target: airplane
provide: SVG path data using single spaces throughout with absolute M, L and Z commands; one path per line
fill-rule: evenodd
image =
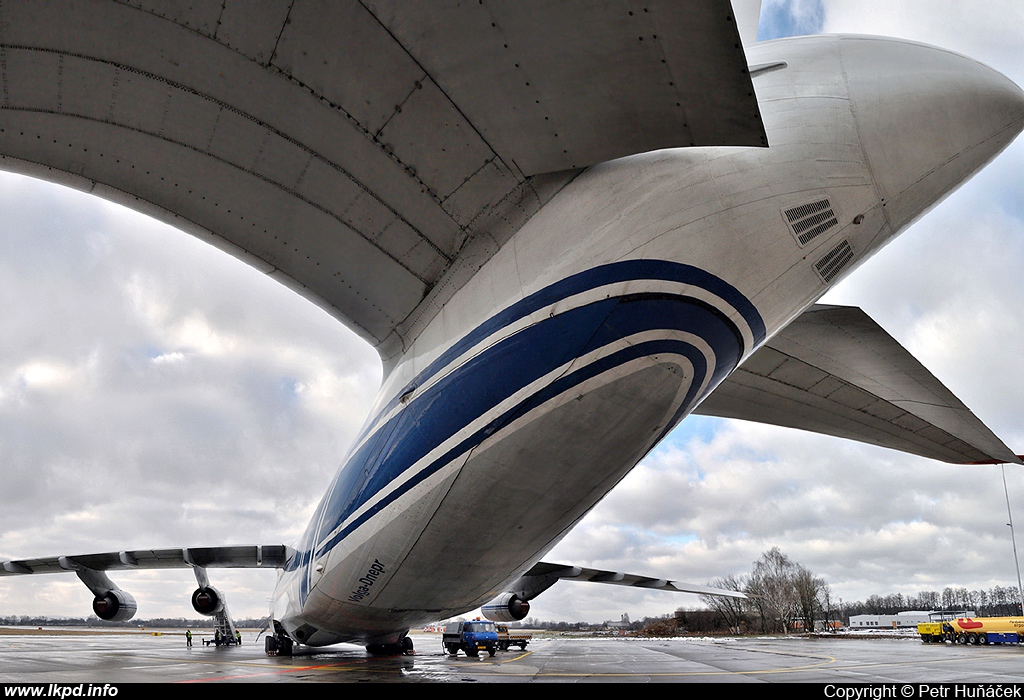
M 374 344 L 386 375 L 370 414 L 299 543 L 153 549 L 5 560 L 0 576 L 75 572 L 94 595 L 94 610 L 102 619 L 129 620 L 138 604 L 108 576 L 121 569 L 190 567 L 196 575 L 195 610 L 227 620 L 223 595 L 209 583 L 209 567 L 278 568 L 268 651 L 353 641 L 381 654 L 412 650 L 408 629 L 481 607 L 495 620 L 523 619 L 531 601 L 561 578 L 701 593 L 728 593 L 648 576 L 544 562 L 544 555 L 688 414 L 757 420 L 867 442 L 952 463 L 1021 463 L 1020 459 L 914 358 L 859 309 L 816 304 L 820 297 L 1001 152 L 1024 129 L 1024 93 L 1001 74 L 957 54 L 908 41 L 862 36 L 819 36 L 750 43 L 757 3 L 502 3 L 267 3 L 257 11 L 243 3 L 5 3 L 0 166 L 92 192 L 150 214 L 223 247 L 322 306 Z

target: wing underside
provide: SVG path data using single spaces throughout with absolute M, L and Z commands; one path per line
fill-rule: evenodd
M 593 0 L 514 2 L 313 2 L 226 0 L 157 0 L 76 2 L 56 0 L 0 5 L 3 99 L 0 103 L 0 166 L 93 192 L 155 216 L 221 246 L 308 297 L 354 327 L 387 357 L 402 350 L 453 294 L 547 201 L 588 165 L 654 149 L 700 145 L 768 145 L 729 0 L 653 1 L 640 4 Z
M 1021 463 L 1017 456 L 996 437 L 966 406 L 905 349 L 858 308 L 815 305 L 754 353 L 693 412 L 697 414 L 740 419 L 806 430 L 882 446 L 951 463 Z
M 742 592 L 714 588 L 695 584 L 609 570 L 603 570 L 544 562 L 538 562 L 513 585 L 512 591 L 525 600 L 529 600 L 560 580 L 571 580 L 639 588 L 705 595 L 746 598 Z
M 295 551 L 284 545 L 231 545 L 229 546 L 130 550 L 82 555 L 71 555 L 4 561 L 0 565 L 0 576 L 54 573 L 85 570 L 96 571 L 179 568 L 284 568 Z

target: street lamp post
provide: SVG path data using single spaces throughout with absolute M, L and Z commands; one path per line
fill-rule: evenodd
M 1012 520 L 1012 515 L 1005 476 L 1005 465 L 1001 465 L 1001 471 L 1007 507 L 1009 521 L 1007 524 L 1011 532 L 1011 540 L 1013 551 L 1018 583 L 1018 599 L 1020 603 L 1022 614 L 1024 614 L 1024 590 L 1022 590 L 1020 568 L 1015 541 L 1015 537 Z

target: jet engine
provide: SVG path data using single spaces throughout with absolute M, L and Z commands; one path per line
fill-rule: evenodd
M 211 586 L 202 586 L 193 593 L 191 600 L 194 609 L 199 613 L 206 616 L 213 616 L 224 609 L 224 597 L 219 591 Z
M 509 622 L 522 620 L 528 615 L 530 608 L 529 602 L 512 593 L 505 593 L 481 608 L 482 613 L 485 618 L 494 622 Z
M 93 603 L 93 611 L 100 619 L 108 621 L 123 621 L 131 619 L 137 611 L 137 603 L 133 596 L 120 589 L 108 591 L 95 597 Z

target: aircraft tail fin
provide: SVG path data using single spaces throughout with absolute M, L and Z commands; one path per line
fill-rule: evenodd
M 757 41 L 758 29 L 762 4 L 761 0 L 732 0 L 733 12 L 735 16 L 742 44 L 746 46 L 752 45 Z

